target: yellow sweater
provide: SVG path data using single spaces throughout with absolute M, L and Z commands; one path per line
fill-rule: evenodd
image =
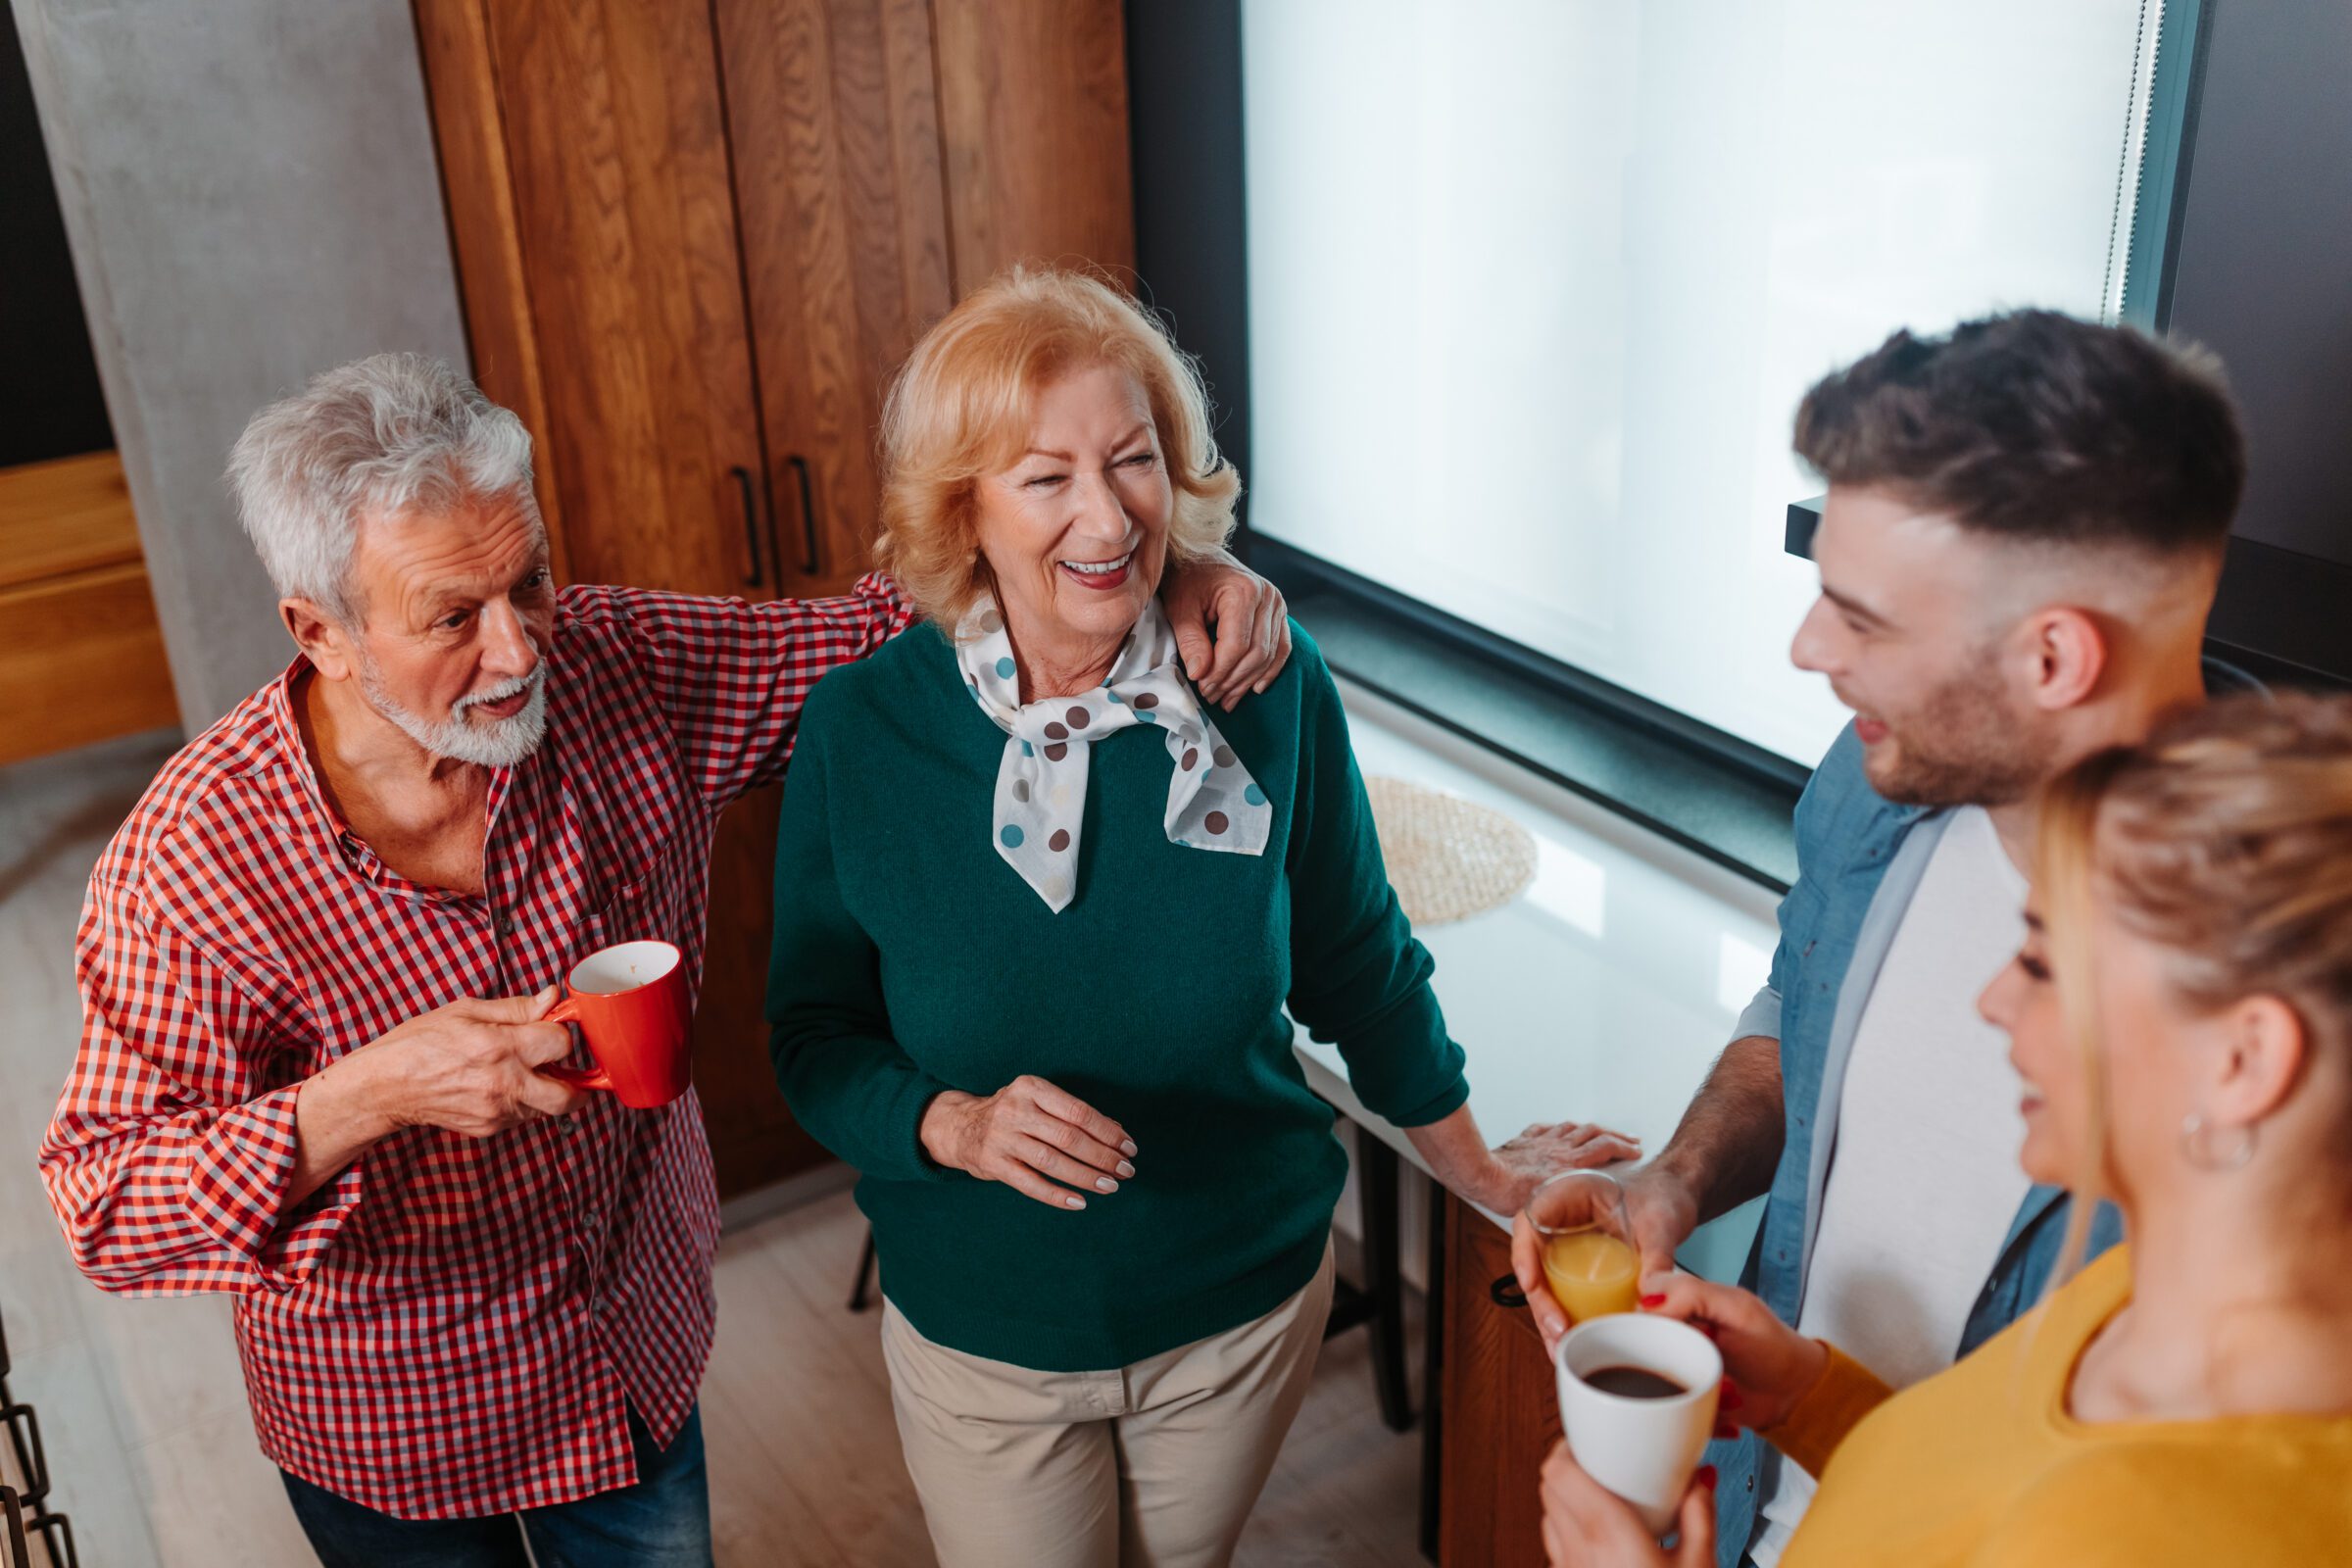
M 1906 1568 L 2290 1568 L 2352 1563 L 2352 1416 L 2269 1415 L 2183 1422 L 2080 1423 L 2064 1408 L 2073 1372 L 2086 1345 L 2131 1296 L 2126 1249 L 2117 1247 L 2047 1302 L 1949 1370 L 1899 1396 L 1833 1348 L 1830 1369 L 1782 1425 L 1763 1434 L 1785 1454 L 1821 1478 L 1820 1490 L 1782 1561 L 1785 1568 L 1899 1564 Z

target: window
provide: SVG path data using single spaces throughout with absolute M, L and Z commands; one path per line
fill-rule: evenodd
M 2132 284 L 2135 211 L 2149 127 L 2161 6 L 2132 0 L 1242 0 L 1252 528 L 1797 761 L 1815 760 L 1846 716 L 1821 681 L 1788 665 L 1788 642 L 1816 590 L 1811 566 L 1782 549 L 1787 506 L 1819 490 L 1788 452 L 1789 418 L 1806 384 L 1902 325 L 1930 331 L 2001 306 L 2043 305 L 2113 320 Z

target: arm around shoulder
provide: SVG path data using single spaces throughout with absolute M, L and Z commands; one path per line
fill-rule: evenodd
M 665 725 L 674 736 L 699 795 L 721 808 L 750 789 L 773 782 L 782 774 L 811 691 L 830 671 L 867 656 L 911 624 L 913 609 L 894 580 L 869 573 L 847 596 L 761 601 L 623 588 L 566 588 L 564 606 L 583 623 L 599 625 L 627 642 L 631 665 L 641 672 Z

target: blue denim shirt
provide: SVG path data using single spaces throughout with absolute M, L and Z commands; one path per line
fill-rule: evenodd
M 1788 1323 L 1798 1321 L 1835 1136 L 1844 1071 L 1862 1012 L 1897 929 L 1950 814 L 1889 803 L 1866 782 L 1861 745 L 1849 726 L 1826 755 L 1795 809 L 1798 878 L 1778 908 L 1780 936 L 1768 983 L 1741 1016 L 1735 1037 L 1758 1035 L 1780 1039 L 1786 1121 L 1784 1149 L 1743 1280 Z M 2068 1199 L 2063 1189 L 2036 1185 L 2025 1198 L 1953 1352 L 1963 1356 L 2014 1320 L 2043 1291 L 2063 1244 Z M 1751 1435 L 1713 1446 L 1706 1457 L 1719 1468 L 1718 1564 L 1736 1568 L 1743 1558 L 1762 1501 L 1776 1486 L 1779 1456 Z M 2090 1227 L 2092 1255 L 2120 1240 L 2120 1218 L 2102 1203 Z

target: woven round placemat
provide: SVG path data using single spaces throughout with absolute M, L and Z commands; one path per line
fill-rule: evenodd
M 1523 891 L 1533 879 L 1538 854 L 1530 831 L 1505 814 L 1461 798 L 1402 780 L 1374 776 L 1365 781 L 1390 880 L 1408 918 L 1419 927 L 1456 920 L 1499 906 Z

